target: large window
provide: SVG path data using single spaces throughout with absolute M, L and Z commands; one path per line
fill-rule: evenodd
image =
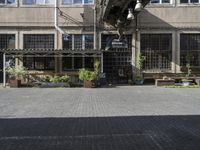
M 180 37 L 180 65 L 183 66 L 187 66 L 185 65 L 190 64 L 192 66 L 200 66 L 200 34 L 181 34 Z
M 173 0 L 151 0 L 150 3 L 153 4 L 171 4 L 171 1 Z
M 47 49 L 54 49 L 54 35 L 52 34 L 25 34 L 24 37 L 24 49 L 38 49 L 42 50 Z M 24 56 L 24 66 L 28 68 L 28 69 L 35 70 L 53 70 L 55 65 L 54 57 L 28 57 Z
M 169 70 L 171 69 L 172 53 L 172 35 L 170 34 L 142 34 L 141 37 L 141 54 L 145 56 L 144 69 L 147 70 L 157 71 L 160 70 Z
M 93 4 L 94 2 L 94 0 L 62 0 L 62 3 L 65 5 L 71 5 L 76 4 L 74 5 L 79 4 Z
M 24 37 L 24 48 L 27 49 L 54 49 L 54 35 L 52 34 L 25 34 Z
M 0 34 L 0 49 L 14 49 L 15 47 L 15 35 L 13 34 Z
M 55 0 L 23 0 L 23 4 L 26 5 L 41 5 L 50 4 L 54 4 Z
M 30 70 L 54 70 L 55 64 L 55 62 L 54 57 L 28 57 L 24 56 L 23 60 L 24 66 Z
M 16 2 L 16 0 L 0 0 L 0 5 L 3 4 L 1 5 L 11 4 L 15 4 Z
M 78 50 L 83 49 L 90 50 L 94 48 L 94 38 L 93 34 L 87 34 L 83 35 L 81 34 L 78 34 L 74 35 L 70 35 L 68 40 L 66 40 L 63 36 L 63 49 L 80 49 Z
M 194 4 L 200 3 L 200 0 L 180 0 L 180 3 L 183 4 L 191 4 L 196 3 Z

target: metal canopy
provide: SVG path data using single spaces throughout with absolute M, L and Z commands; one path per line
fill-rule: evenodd
M 53 57 L 62 57 L 64 56 L 69 57 L 73 56 L 78 57 L 82 56 L 91 57 L 97 57 L 97 56 L 102 54 L 102 51 L 100 50 L 86 50 L 78 49 L 74 50 L 70 49 L 0 49 L 0 52 L 4 53 L 7 56 L 12 56 L 21 57 L 22 55 L 26 55 L 26 57 L 46 57 L 44 56 Z

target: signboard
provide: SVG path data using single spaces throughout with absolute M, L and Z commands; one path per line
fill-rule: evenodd
M 126 39 L 118 40 L 120 39 L 113 39 L 111 44 L 112 46 L 112 48 L 128 48 L 128 44 Z

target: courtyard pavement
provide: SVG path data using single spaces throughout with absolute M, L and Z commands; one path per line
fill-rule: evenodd
M 0 150 L 200 150 L 200 89 L 170 89 L 151 86 L 118 86 L 120 87 L 108 88 L 85 89 L 83 88 L 25 88 L 17 89 L 5 88 L 0 88 Z

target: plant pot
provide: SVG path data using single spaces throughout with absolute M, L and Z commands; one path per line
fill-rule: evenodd
M 10 79 L 9 82 L 10 87 L 15 88 L 19 88 L 21 85 L 21 80 L 15 79 Z
M 135 80 L 135 84 L 138 85 L 143 85 L 144 84 L 144 80 Z
M 84 80 L 84 87 L 87 88 L 92 88 L 92 81 L 90 81 Z
M 182 84 L 183 86 L 187 86 L 191 85 L 192 81 L 193 80 L 182 80 Z

